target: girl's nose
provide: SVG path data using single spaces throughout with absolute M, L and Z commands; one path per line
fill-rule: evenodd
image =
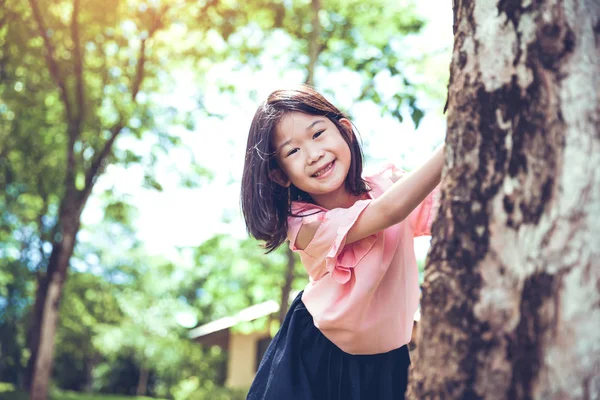
M 309 149 L 307 159 L 308 164 L 311 165 L 319 161 L 324 156 L 324 152 L 321 148 L 317 147 L 316 147 Z

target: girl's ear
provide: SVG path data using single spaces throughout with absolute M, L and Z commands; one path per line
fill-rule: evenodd
M 281 169 L 277 168 L 278 169 L 271 170 L 269 173 L 269 178 L 276 183 L 283 187 L 289 187 L 291 184 L 291 182 L 286 175 Z
M 353 127 L 351 121 L 346 118 L 343 118 L 339 119 L 339 121 L 346 129 L 345 128 L 346 132 L 345 133 L 350 140 L 352 142 L 354 139 L 353 131 Z

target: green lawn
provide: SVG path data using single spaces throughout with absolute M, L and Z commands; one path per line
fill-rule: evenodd
M 52 400 L 161 400 L 159 399 L 141 396 L 126 396 L 120 395 L 98 394 L 90 394 L 66 391 L 55 391 L 48 397 Z M 14 390 L 13 385 L 0 382 L 0 400 L 29 400 L 27 394 L 23 392 Z

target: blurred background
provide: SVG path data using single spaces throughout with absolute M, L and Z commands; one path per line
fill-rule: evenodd
M 344 0 L 199 0 L 0 0 L 0 399 L 26 399 L 26 388 L 37 379 L 53 399 L 110 399 L 152 397 L 174 399 L 243 399 L 262 354 L 278 327 L 289 300 L 308 283 L 301 265 L 284 246 L 268 255 L 246 233 L 240 213 L 239 190 L 247 131 L 257 105 L 273 90 L 301 83 L 312 84 L 351 117 L 362 137 L 367 172 L 388 161 L 408 170 L 421 163 L 445 136 L 444 107 L 452 43 L 452 13 L 450 1 Z M 429 246 L 428 237 L 414 241 L 421 269 Z M 39 356 L 51 361 L 51 369 L 36 367 Z

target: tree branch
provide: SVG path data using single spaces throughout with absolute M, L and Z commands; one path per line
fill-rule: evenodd
M 83 122 L 85 115 L 84 93 L 83 72 L 83 56 L 81 50 L 81 46 L 79 34 L 78 20 L 80 5 L 80 0 L 73 0 L 73 8 L 71 24 L 71 32 L 74 45 L 74 64 L 76 83 L 77 116 L 75 122 L 79 134 L 81 131 L 81 125 Z
M 117 137 L 125 126 L 124 118 L 122 114 L 118 121 L 111 130 L 111 135 L 104 145 L 100 153 L 95 158 L 90 168 L 86 173 L 85 180 L 85 188 L 81 191 L 80 204 L 83 206 L 91 193 L 97 177 L 102 173 L 105 162 L 112 150 L 113 145 Z M 134 104 L 144 78 L 146 58 L 146 41 L 151 38 L 162 25 L 162 15 L 168 10 L 168 6 L 164 5 L 156 15 L 152 25 L 149 30 L 147 37 L 141 40 L 140 53 L 136 70 L 136 75 L 131 90 L 131 98 Z
M 132 92 L 131 97 L 133 102 L 135 102 L 138 93 L 144 78 L 144 67 L 146 59 L 145 54 L 146 45 L 147 37 L 146 39 L 142 39 L 140 49 L 140 53 L 136 70 L 136 74 L 134 82 L 132 88 Z
M 69 100 L 65 83 L 60 74 L 60 71 L 55 59 L 53 46 L 47 34 L 45 26 L 36 0 L 29 0 L 30 5 L 38 28 L 39 33 L 43 40 L 46 48 L 46 55 L 45 55 L 47 66 L 52 77 L 59 89 L 61 98 L 64 104 L 68 121 L 72 121 L 72 114 L 71 105 Z
M 46 62 L 50 73 L 59 90 L 61 99 L 64 105 L 67 119 L 68 128 L 67 162 L 65 178 L 65 185 L 67 192 L 67 197 L 72 195 L 76 191 L 75 184 L 75 171 L 76 165 L 74 151 L 74 146 L 80 131 L 80 123 L 73 119 L 72 105 L 69 99 L 65 82 L 61 75 L 60 70 L 55 58 L 54 52 L 54 48 L 47 34 L 45 26 L 36 0 L 29 0 L 35 21 L 36 21 L 39 33 L 43 40 L 46 48 Z
M 136 102 L 136 98 L 139 91 L 144 78 L 145 67 L 146 59 L 146 44 L 147 40 L 151 39 L 156 32 L 162 25 L 162 15 L 167 12 L 168 6 L 163 4 L 163 7 L 155 14 L 155 18 L 148 32 L 148 36 L 141 40 L 140 53 L 138 58 L 138 62 L 136 70 L 136 74 L 132 88 L 132 101 Z
M 43 220 L 46 215 L 48 211 L 49 205 L 48 195 L 43 187 L 42 179 L 40 173 L 37 180 L 38 188 L 43 205 L 41 210 L 37 216 L 36 221 L 38 228 L 40 241 L 43 244 L 39 246 L 40 257 L 40 261 L 37 268 L 38 271 L 41 271 L 42 267 L 47 259 L 44 250 L 43 242 L 48 240 L 48 242 L 52 241 L 52 237 L 46 232 Z
M 321 27 L 318 14 L 321 9 L 320 0 L 311 0 L 311 23 L 312 29 L 309 35 L 308 51 L 309 61 L 307 68 L 307 75 L 305 83 L 312 86 L 315 84 L 314 80 L 315 70 L 319 54 L 320 45 L 319 42 L 321 31 Z
M 121 117 L 119 121 L 115 124 L 111 130 L 111 136 L 105 143 L 101 151 L 94 160 L 86 173 L 85 180 L 85 186 L 80 195 L 80 205 L 83 206 L 90 194 L 97 178 L 102 172 L 104 165 L 106 159 L 112 151 L 112 147 L 117 137 L 122 130 L 124 126 L 123 118 Z

